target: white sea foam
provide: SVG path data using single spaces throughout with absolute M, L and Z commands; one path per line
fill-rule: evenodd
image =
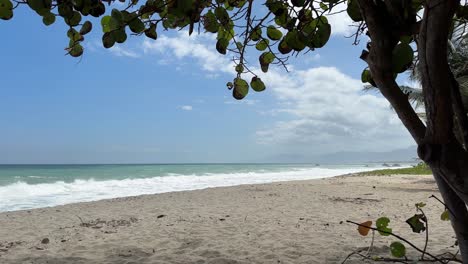
M 21 181 L 5 186 L 0 186 L 0 211 L 12 211 L 16 210 L 37 208 L 79 202 L 92 201 L 111 198 L 178 191 L 202 189 L 211 187 L 232 186 L 246 184 L 253 184 L 295 180 L 300 180 L 324 178 L 345 174 L 371 170 L 375 170 L 376 167 L 371 168 L 363 167 L 355 167 L 353 168 L 342 168 L 338 169 L 318 168 L 299 169 L 279 172 L 262 172 L 234 173 L 202 175 L 176 175 L 172 174 L 168 176 L 147 178 L 126 179 L 120 180 L 108 180 L 98 181 L 93 179 L 87 180 L 76 180 L 70 183 L 59 181 L 52 183 L 30 184 Z

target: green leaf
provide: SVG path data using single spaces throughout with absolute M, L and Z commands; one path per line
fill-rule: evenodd
M 238 100 L 240 100 L 244 98 L 248 93 L 249 87 L 248 82 L 240 78 L 235 78 L 234 81 L 233 97 Z
M 255 76 L 251 79 L 251 81 L 250 85 L 254 91 L 259 92 L 264 91 L 266 87 L 265 86 L 265 85 L 261 79 Z
M 305 3 L 305 0 L 291 0 L 291 2 L 294 6 L 298 7 L 302 7 Z
M 269 44 L 269 40 L 267 39 L 263 39 L 258 42 L 257 42 L 256 46 L 255 46 L 257 50 L 261 51 L 265 50 L 268 46 Z
M 102 17 L 101 21 L 102 29 L 104 33 L 110 32 L 111 30 L 110 26 L 111 16 L 105 16 L 103 17 Z
M 156 40 L 157 39 L 156 24 L 151 24 L 151 26 L 147 29 L 145 31 L 145 35 L 149 38 Z
M 120 28 L 122 29 L 115 30 L 111 32 L 112 36 L 115 41 L 115 42 L 120 43 L 124 43 L 126 41 L 127 37 L 127 35 L 124 28 Z
M 67 35 L 69 38 L 71 42 L 83 41 L 82 40 L 84 39 L 82 35 L 79 33 L 73 28 L 72 28 L 67 31 Z
M 267 72 L 268 72 L 269 67 L 270 63 L 271 63 L 274 61 L 275 57 L 273 53 L 269 52 L 265 52 L 260 55 L 259 60 L 261 66 L 261 70 L 266 73 Z
M 4 20 L 8 20 L 12 18 L 13 16 L 13 11 L 11 9 L 1 8 L 0 9 L 0 19 Z
M 77 44 L 73 45 L 69 51 L 69 54 L 73 57 L 78 57 L 82 55 L 83 53 L 83 48 L 80 44 L 76 43 Z
M 105 12 L 105 5 L 101 2 L 99 2 L 97 6 L 91 9 L 90 10 L 89 14 L 94 17 L 98 17 L 102 16 Z
M 282 39 L 278 45 L 278 50 L 283 54 L 287 54 L 291 52 L 292 50 L 292 48 L 288 46 L 287 42 L 283 39 L 283 41 Z
M 387 234 L 392 232 L 392 229 L 387 227 L 390 221 L 389 218 L 385 217 L 380 217 L 382 218 L 377 219 L 376 224 L 376 226 L 379 231 L 380 235 L 385 236 L 389 236 L 389 234 Z M 382 232 L 383 231 L 385 232 Z
M 219 20 L 222 25 L 225 25 L 229 23 L 230 19 L 229 15 L 225 8 L 221 7 L 217 7 L 215 10 L 215 15 L 218 20 Z
M 425 231 L 426 229 L 426 228 L 425 224 L 426 220 L 423 214 L 416 214 L 410 218 L 406 220 L 406 223 L 411 227 L 413 232 L 416 233 L 420 233 Z
M 400 39 L 401 43 L 407 44 L 411 43 L 411 42 L 413 39 L 413 37 L 411 36 L 401 36 Z
M 229 41 L 227 39 L 223 38 L 219 39 L 218 39 L 216 44 L 216 48 L 219 53 L 225 55 L 227 51 L 227 48 L 229 44 Z
M 349 16 L 353 21 L 357 22 L 362 21 L 362 18 L 357 0 L 348 0 L 348 3 L 347 12 Z
M 218 32 L 219 28 L 219 24 L 216 19 L 216 17 L 212 11 L 210 10 L 204 15 L 203 19 L 203 23 L 205 30 L 209 32 L 214 33 Z
M 0 0 L 0 19 L 7 20 L 11 19 L 13 16 L 13 12 L 12 7 L 13 9 L 13 4 L 9 1 L 11 0 Z
M 278 40 L 282 38 L 283 35 L 282 32 L 273 26 L 268 26 L 267 29 L 267 35 L 270 39 L 274 40 Z
M 421 202 L 415 204 L 416 208 L 419 208 L 417 209 L 425 207 L 427 205 L 425 203 Z
M 364 70 L 363 71 L 361 75 L 361 81 L 364 83 L 370 83 L 372 80 L 372 78 L 370 70 L 366 69 Z
M 110 32 L 105 32 L 102 38 L 103 46 L 106 48 L 111 48 L 115 43 L 116 42 L 113 36 Z
M 410 45 L 404 43 L 400 43 L 394 48 L 392 56 L 392 70 L 396 73 L 400 73 L 405 71 L 412 65 L 414 56 L 414 52 Z
M 235 69 L 237 73 L 242 73 L 244 70 L 244 66 L 241 64 L 237 64 L 239 65 L 236 65 Z
M 449 216 L 449 212 L 446 208 L 443 213 L 441 215 L 441 220 L 444 221 L 448 221 L 450 220 Z
M 262 31 L 260 27 L 256 27 L 258 28 L 253 29 L 250 35 L 250 39 L 253 41 L 257 41 L 261 39 Z
M 73 14 L 73 10 L 71 6 L 67 3 L 66 2 L 58 5 L 58 11 L 59 15 L 65 18 L 71 17 Z
M 320 5 L 319 3 L 321 9 L 324 11 L 327 11 L 328 10 L 328 6 L 322 2 L 320 2 Z
M 316 33 L 313 35 L 312 42 L 313 47 L 318 48 L 320 48 L 324 46 L 328 41 L 330 37 L 331 33 L 331 28 L 330 24 L 328 24 L 318 23 Z
M 284 39 L 286 42 L 288 47 L 291 47 L 293 50 L 298 51 L 302 51 L 306 46 L 305 42 L 306 42 L 304 35 L 296 30 L 292 30 L 294 31 L 289 31 L 286 35 Z
M 118 11 L 120 10 L 114 9 L 111 12 L 111 16 L 118 24 L 122 24 L 124 22 L 124 18 L 122 12 Z
M 43 23 L 47 26 L 48 26 L 54 23 L 56 19 L 56 16 L 54 14 L 50 13 L 49 13 L 43 16 Z
M 82 35 L 86 35 L 88 33 L 92 30 L 92 23 L 89 21 L 85 21 L 87 22 L 84 22 L 80 30 L 80 34 Z
M 393 242 L 392 244 L 391 242 L 390 248 L 391 254 L 395 257 L 400 258 L 405 256 L 406 254 L 406 249 L 404 245 L 402 243 L 398 242 Z
M 30 8 L 37 12 L 38 11 L 46 8 L 45 4 L 43 0 L 28 0 L 27 2 Z
M 68 18 L 65 18 L 65 20 L 66 24 L 72 27 L 76 26 L 81 22 L 81 18 L 82 18 L 80 13 L 75 11 L 76 12 L 73 12 L 72 16 Z
M 135 33 L 140 33 L 144 31 L 145 30 L 145 26 L 143 22 L 138 18 L 134 18 L 136 19 L 131 20 L 128 25 L 129 25 L 130 30 Z

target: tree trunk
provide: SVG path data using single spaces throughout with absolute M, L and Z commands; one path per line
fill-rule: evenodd
M 468 154 L 454 135 L 453 115 L 457 115 L 457 124 L 462 130 L 462 135 L 467 135 L 468 131 L 464 117 L 460 113 L 467 113 L 460 106 L 459 93 L 453 92 L 456 86 L 449 68 L 447 58 L 447 41 L 454 13 L 459 4 L 459 0 L 429 0 L 425 1 L 424 15 L 420 25 L 417 44 L 427 117 L 427 127 L 422 123 L 409 103 L 406 96 L 402 93 L 393 77 L 392 64 L 392 50 L 399 41 L 399 35 L 392 34 L 400 28 L 401 21 L 392 22 L 398 17 L 390 14 L 393 9 L 388 7 L 399 1 L 385 1 L 385 6 L 380 1 L 366 0 L 358 0 L 360 11 L 366 23 L 371 41 L 369 51 L 364 51 L 361 57 L 368 64 L 373 79 L 384 96 L 392 105 L 399 117 L 418 145 L 418 154 L 431 168 L 440 191 L 450 213 L 450 217 L 459 245 L 463 262 L 468 264 L 468 213 L 466 205 L 468 201 Z
M 442 147 L 440 158 L 430 161 L 429 163 L 440 192 L 449 212 L 451 223 L 456 235 L 459 246 L 463 262 L 468 263 L 468 211 L 466 206 L 466 184 L 463 182 L 459 182 L 459 179 L 463 179 L 464 175 L 468 175 L 468 156 L 464 149 L 459 146 L 454 137 L 452 143 Z M 417 152 L 422 152 L 419 148 Z M 461 190 L 460 187 L 465 187 Z

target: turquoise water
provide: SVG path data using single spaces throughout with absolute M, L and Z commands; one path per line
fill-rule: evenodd
M 110 198 L 188 190 L 200 189 L 212 187 L 274 182 L 280 181 L 312 179 L 330 177 L 344 174 L 383 168 L 382 164 L 371 164 L 364 164 L 326 165 L 310 164 L 164 164 L 132 165 L 0 165 L 0 211 L 9 211 L 59 205 L 77 202 L 91 201 Z M 407 166 L 410 164 L 403 164 L 399 166 Z

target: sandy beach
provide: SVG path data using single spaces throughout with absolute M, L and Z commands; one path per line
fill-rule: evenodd
M 405 220 L 416 213 L 414 203 L 426 202 L 425 211 L 429 219 L 430 237 L 428 250 L 435 253 L 455 252 L 453 245 L 455 240 L 449 223 L 439 220 L 444 207 L 429 195 L 435 194 L 440 197 L 432 177 L 427 175 L 419 176 L 396 175 L 390 176 L 370 176 L 348 175 L 325 179 L 227 187 L 113 199 L 30 210 L 0 213 L 0 263 L 216 263 L 341 263 L 350 252 L 369 245 L 372 236 L 362 237 L 357 233 L 356 226 L 346 223 L 347 220 L 362 222 L 384 216 L 389 217 L 394 232 L 411 239 L 416 245 L 423 247 L 425 235 L 412 233 Z M 376 235 L 374 251 L 386 257 L 389 245 L 396 239 Z M 355 258 L 346 263 L 363 263 L 360 259 Z M 408 255 L 415 256 L 417 251 L 408 248 Z

